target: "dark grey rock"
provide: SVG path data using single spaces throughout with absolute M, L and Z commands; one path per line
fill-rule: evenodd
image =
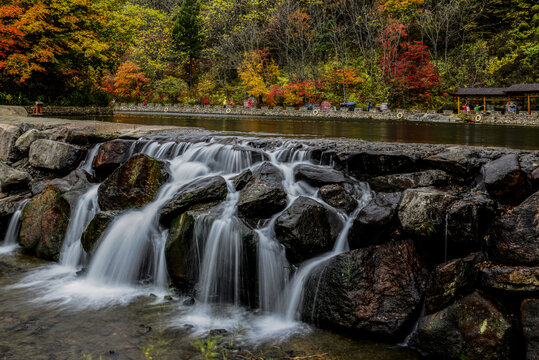
M 303 180 L 313 186 L 319 187 L 330 184 L 341 184 L 348 181 L 347 180 L 342 173 L 336 170 L 313 165 L 305 164 L 301 164 L 294 167 L 294 172 L 295 180 L 299 181 Z
M 312 257 L 331 250 L 339 234 L 343 227 L 343 223 L 337 212 L 312 199 L 300 195 L 288 209 L 287 209 L 276 219 L 275 226 L 276 239 L 285 246 L 287 257 L 291 263 L 299 263 Z
M 403 191 L 410 188 L 427 187 L 431 186 L 440 187 L 446 186 L 448 183 L 448 176 L 443 170 L 428 170 L 427 171 L 411 173 L 390 175 L 372 178 L 369 182 L 370 185 L 373 190 L 379 192 L 396 192 Z
M 17 160 L 21 158 L 21 155 L 18 151 L 15 146 L 16 141 L 21 134 L 22 134 L 22 130 L 16 126 L 4 124 L 0 124 L 0 161 L 12 162 Z
M 32 166 L 36 168 L 52 170 L 66 173 L 74 169 L 78 164 L 85 154 L 85 151 L 78 147 L 68 144 L 44 139 L 40 139 L 33 142 L 30 147 L 29 156 L 29 161 Z
M 357 207 L 358 203 L 346 189 L 342 186 L 337 184 L 331 185 L 326 185 L 320 188 L 319 193 L 320 198 L 328 204 L 333 207 L 341 210 L 349 214 L 353 212 Z
M 488 163 L 484 167 L 484 181 L 486 189 L 492 197 L 501 202 L 511 204 L 516 204 L 523 200 L 528 194 L 525 174 L 521 170 L 517 154 L 509 154 Z
M 523 330 L 524 342 L 525 344 L 526 360 L 535 360 L 539 359 L 539 327 L 536 325 L 539 324 L 539 299 L 535 298 L 526 299 L 522 302 L 521 309 L 521 319 Z
M 0 192 L 5 192 L 13 190 L 23 189 L 27 187 L 27 185 L 31 178 L 30 174 L 25 171 L 15 169 L 9 166 L 4 163 L 0 162 Z

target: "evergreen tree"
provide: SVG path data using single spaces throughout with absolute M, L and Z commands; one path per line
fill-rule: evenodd
M 203 47 L 203 38 L 201 32 L 201 26 L 198 18 L 200 11 L 200 5 L 198 0 L 184 0 L 179 9 L 173 29 L 174 46 L 182 55 L 187 56 L 189 63 L 189 88 L 192 89 L 193 85 L 193 61 L 199 57 Z

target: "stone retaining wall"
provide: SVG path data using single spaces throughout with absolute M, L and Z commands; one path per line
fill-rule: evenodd
M 316 110 L 308 110 L 303 107 L 299 109 L 261 106 L 261 108 L 245 108 L 241 106 L 236 106 L 225 108 L 221 105 L 208 106 L 172 105 L 150 104 L 146 105 L 140 104 L 116 104 L 113 111 L 117 113 L 126 112 L 155 112 L 177 114 L 191 114 L 196 115 L 203 114 L 257 116 L 280 117 L 322 118 L 358 119 L 399 120 L 426 122 L 440 122 L 449 123 L 466 122 L 464 118 L 459 117 L 447 110 L 442 114 L 431 111 L 424 113 L 417 111 L 385 111 L 381 112 L 375 111 L 367 112 L 360 108 L 350 111 L 346 108 L 326 111 Z M 525 113 L 506 115 L 495 113 L 486 113 L 482 115 L 481 123 L 539 126 L 539 112 L 535 112 L 530 115 Z M 468 115 L 468 121 L 477 122 L 474 115 Z
M 112 107 L 82 107 L 60 106 L 44 106 L 43 108 L 42 115 L 51 117 L 58 116 L 73 116 L 96 115 L 112 115 L 113 111 Z M 31 115 L 33 111 L 34 106 L 26 106 L 25 108 L 29 115 Z

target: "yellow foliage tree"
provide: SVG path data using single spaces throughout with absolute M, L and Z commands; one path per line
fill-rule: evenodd
M 279 67 L 271 57 L 269 52 L 266 48 L 265 50 L 257 50 L 245 53 L 243 60 L 238 70 L 238 74 L 242 82 L 243 87 L 247 93 L 260 99 L 261 98 L 269 93 L 271 85 L 275 84 L 280 74 Z

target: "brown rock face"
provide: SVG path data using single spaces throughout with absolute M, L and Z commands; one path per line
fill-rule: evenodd
M 422 295 L 426 285 L 427 271 L 412 241 L 386 243 L 380 246 L 373 246 L 352 251 L 333 258 L 313 272 L 306 285 L 302 313 L 303 319 L 326 327 L 343 328 L 356 333 L 365 333 L 395 340 L 400 338 L 409 322 L 413 320 L 414 313 L 419 310 Z
M 539 265 L 539 192 L 536 192 L 527 199 L 520 205 L 500 218 L 495 221 L 492 231 L 488 239 L 488 252 L 492 259 L 500 263 L 508 265 L 514 265 L 535 266 Z
M 128 160 L 129 150 L 133 142 L 132 141 L 118 140 L 112 140 L 101 145 L 92 163 L 92 168 L 95 170 L 97 177 L 104 178 L 110 174 L 123 163 Z
M 358 205 L 358 203 L 346 189 L 340 185 L 336 184 L 332 184 L 330 185 L 326 185 L 320 188 L 319 192 L 319 196 L 328 204 L 335 208 L 339 209 L 347 213 L 353 212 Z
M 63 239 L 69 222 L 70 208 L 68 201 L 63 198 L 58 190 L 51 186 L 47 186 L 42 193 L 35 197 L 26 204 L 22 214 L 21 220 L 20 243 L 28 250 L 34 253 L 39 257 L 44 259 L 58 261 L 63 242 Z
M 130 208 L 139 208 L 152 201 L 157 193 L 162 184 L 166 181 L 168 175 L 160 162 L 148 156 L 141 154 L 136 154 L 122 166 L 114 171 L 100 186 L 98 190 L 98 199 L 100 207 L 103 211 L 110 210 L 118 210 Z
M 511 325 L 491 301 L 475 292 L 443 310 L 434 314 L 426 316 L 420 319 L 418 331 L 419 348 L 433 358 L 448 359 L 458 359 L 464 356 L 471 360 L 480 360 L 509 359 L 510 352 L 509 341 L 511 330 Z

